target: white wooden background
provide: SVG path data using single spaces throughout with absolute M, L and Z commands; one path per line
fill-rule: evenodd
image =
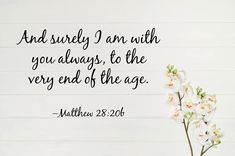
M 112 1 L 108 0 L 94 1 L 68 0 L 64 1 L 52 0 L 42 0 L 38 1 L 28 0 L 0 0 L 0 156 L 63 156 L 67 155 L 90 156 L 163 156 L 188 156 L 189 152 L 182 125 L 176 124 L 168 118 L 170 107 L 165 103 L 164 76 L 165 65 L 174 64 L 178 67 L 186 70 L 191 81 L 195 86 L 199 85 L 209 92 L 218 94 L 218 108 L 214 120 L 222 129 L 225 134 L 222 145 L 208 152 L 208 156 L 235 156 L 235 89 L 235 10 L 235 0 L 147 0 L 143 1 L 131 0 L 124 0 Z M 28 85 L 27 75 L 32 74 L 30 60 L 33 55 L 48 55 L 59 56 L 68 48 L 72 47 L 73 52 L 80 52 L 82 48 L 68 45 L 56 46 L 27 45 L 15 46 L 24 28 L 39 33 L 46 27 L 50 32 L 74 32 L 81 27 L 89 34 L 94 33 L 98 28 L 110 34 L 120 34 L 131 35 L 141 33 L 150 28 L 155 27 L 162 41 L 160 45 L 144 46 L 137 46 L 137 53 L 148 56 L 148 62 L 142 66 L 113 66 L 113 69 L 122 74 L 126 72 L 134 73 L 144 73 L 150 81 L 149 85 L 142 86 L 134 92 L 127 86 L 110 87 L 100 87 L 92 90 L 86 87 L 73 87 L 69 86 L 62 88 L 58 87 L 49 92 L 45 90 L 45 86 L 33 87 Z M 82 105 L 86 109 L 109 108 L 119 108 L 124 105 L 127 117 L 114 119 L 58 119 L 50 114 L 61 108 L 70 108 Z M 102 44 L 98 46 L 92 46 L 85 52 L 91 54 L 96 52 L 105 57 L 114 47 L 121 54 L 134 46 L 130 45 L 121 46 L 117 44 L 109 46 Z M 42 65 L 36 73 L 42 72 L 55 75 L 59 73 L 73 73 L 74 69 L 55 66 L 47 67 Z

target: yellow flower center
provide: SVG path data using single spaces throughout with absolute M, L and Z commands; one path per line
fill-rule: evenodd
M 213 133 L 214 133 L 215 136 L 220 136 L 220 132 L 219 129 L 215 129 Z
M 168 95 L 168 102 L 172 102 L 174 98 L 173 94 L 169 94 L 171 95 Z
M 214 102 L 216 101 L 216 97 L 214 96 L 209 96 L 208 99 L 209 101 Z
M 174 117 L 178 117 L 179 116 L 179 112 L 177 111 L 176 110 L 173 114 Z
M 193 105 L 191 101 L 187 101 L 186 104 L 187 109 L 188 108 L 192 108 Z
M 171 87 L 173 86 L 173 81 L 171 80 L 169 80 L 167 84 L 170 88 Z

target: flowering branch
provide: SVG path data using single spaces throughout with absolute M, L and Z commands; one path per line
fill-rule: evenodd
M 179 71 L 172 65 L 168 65 L 166 75 L 168 79 L 167 87 L 172 91 L 168 96 L 168 102 L 174 106 L 174 110 L 172 114 L 172 118 L 179 123 L 183 124 L 187 139 L 190 149 L 191 156 L 195 155 L 193 152 L 193 148 L 189 134 L 189 127 L 191 124 L 197 139 L 202 146 L 200 156 L 202 156 L 210 149 L 215 146 L 219 145 L 221 142 L 222 134 L 219 128 L 217 128 L 215 124 L 211 124 L 211 119 L 216 109 L 215 105 L 216 103 L 216 96 L 205 93 L 202 88 L 199 87 L 194 90 L 193 88 L 187 80 L 186 75 L 184 71 Z

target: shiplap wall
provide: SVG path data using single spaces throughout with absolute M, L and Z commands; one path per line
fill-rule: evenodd
M 195 86 L 199 85 L 212 93 L 216 93 L 218 97 L 218 108 L 214 120 L 223 130 L 225 134 L 222 145 L 207 154 L 213 156 L 235 156 L 235 107 L 234 103 L 235 99 L 235 59 L 235 0 L 147 0 L 143 1 L 131 0 L 107 1 L 109 0 L 93 1 L 70 0 L 64 1 L 52 0 L 48 1 L 44 0 L 37 1 L 29 0 L 18 1 L 14 0 L 0 0 L 0 156 L 63 156 L 67 155 L 90 156 L 170 156 L 174 155 L 181 156 L 189 156 L 189 151 L 182 125 L 178 125 L 169 119 L 170 108 L 166 103 L 164 85 L 165 81 L 163 76 L 166 64 L 174 64 L 178 67 L 187 71 L 188 77 Z M 123 55 L 125 51 L 137 46 L 137 54 L 146 55 L 148 62 L 141 66 L 128 66 L 120 65 L 112 66 L 113 70 L 121 75 L 127 73 L 138 74 L 143 73 L 148 79 L 150 83 L 132 91 L 129 86 L 102 86 L 94 89 L 84 86 L 77 86 L 55 87 L 51 92 L 45 91 L 45 86 L 39 86 L 35 87 L 28 85 L 27 76 L 36 73 L 43 73 L 57 75 L 63 73 L 74 73 L 75 66 L 40 66 L 36 72 L 31 72 L 31 56 L 46 55 L 58 56 L 64 53 L 67 48 L 71 48 L 73 53 L 82 53 L 93 54 L 97 53 L 104 58 L 115 48 L 118 54 Z M 76 33 L 76 29 L 83 28 L 87 35 L 93 34 L 97 29 L 101 29 L 108 34 L 123 34 L 127 36 L 140 34 L 154 26 L 161 40 L 159 45 L 124 45 L 115 44 L 111 45 L 103 44 L 92 46 L 84 53 L 79 46 L 69 45 L 54 46 L 44 45 L 15 45 L 25 28 L 32 32 L 39 33 L 46 27 L 50 33 L 61 32 Z M 125 118 L 58 119 L 50 114 L 61 108 L 70 108 L 82 105 L 84 109 L 93 110 L 100 108 L 116 108 L 125 107 L 126 114 Z M 194 145 L 198 148 L 197 142 L 193 141 Z

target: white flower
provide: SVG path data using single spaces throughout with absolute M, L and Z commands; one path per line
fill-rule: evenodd
M 169 79 L 167 82 L 166 86 L 168 86 L 166 87 L 172 90 L 172 91 L 177 92 L 179 91 L 180 81 L 178 80 Z
M 173 80 L 176 80 L 178 78 L 177 75 L 172 73 L 166 72 L 165 76 L 166 74 L 166 78 L 167 77 Z
M 178 123 L 182 123 L 183 121 L 184 115 L 182 111 L 183 110 L 178 109 L 180 108 L 175 108 L 172 113 L 171 118 L 173 119 Z
M 168 81 L 166 85 L 167 87 L 172 88 L 174 85 L 174 83 L 172 79 L 168 80 Z
M 210 115 L 214 112 L 215 112 L 216 108 L 211 105 L 210 103 L 203 101 L 203 102 L 197 105 L 197 112 L 198 114 L 203 116 Z
M 189 82 L 183 82 L 180 87 L 180 91 L 184 94 L 188 94 L 186 95 L 190 94 L 189 95 L 193 94 L 193 89 Z
M 211 126 L 210 133 L 210 139 L 213 143 L 218 144 L 221 142 L 221 139 L 223 135 L 221 132 L 220 128 L 217 128 L 215 124 Z
M 215 144 L 219 144 L 221 143 L 221 139 L 223 135 L 222 134 L 219 128 L 216 128 L 216 125 L 212 125 L 212 126 L 209 124 L 199 120 L 197 122 L 193 122 L 198 126 L 195 127 L 197 127 L 195 131 L 196 137 L 200 144 L 204 145 Z
M 166 84 L 167 87 L 174 90 L 176 92 L 178 92 L 180 88 L 181 84 L 181 83 L 185 81 L 185 73 L 182 71 L 176 71 L 178 70 L 173 67 L 175 66 L 168 66 L 168 71 L 165 73 L 167 74 L 165 74 L 168 79 L 167 83 Z
M 206 145 L 210 144 L 209 132 L 208 131 L 206 128 L 199 128 L 201 129 L 196 129 L 196 132 L 195 130 L 196 137 L 198 141 L 201 145 Z
M 216 103 L 217 99 L 216 100 L 216 95 L 206 95 L 207 102 L 208 101 L 214 103 Z
M 186 100 L 182 103 L 182 109 L 187 112 L 194 112 L 194 111 L 196 107 L 196 105 L 191 101 L 193 100 L 188 99 Z
M 209 125 L 209 123 L 207 123 L 200 119 L 198 119 L 198 120 L 194 122 L 195 127 L 196 129 L 194 130 L 196 137 L 196 138 L 201 145 L 206 145 L 210 144 L 211 140 L 210 141 L 209 128 L 210 130 Z
M 178 76 L 181 82 L 186 81 L 186 72 L 182 70 L 178 72 Z
M 168 93 L 167 102 L 170 104 L 178 105 L 179 101 L 178 96 L 176 93 L 170 93 L 169 95 Z
M 193 127 L 196 129 L 205 129 L 208 125 L 209 123 L 202 120 L 204 119 L 200 118 L 196 118 L 192 123 Z
M 186 76 L 185 71 L 174 71 L 176 72 L 173 71 L 169 72 L 168 70 L 165 75 L 167 77 L 171 79 L 172 80 L 177 80 L 182 82 L 186 80 Z

